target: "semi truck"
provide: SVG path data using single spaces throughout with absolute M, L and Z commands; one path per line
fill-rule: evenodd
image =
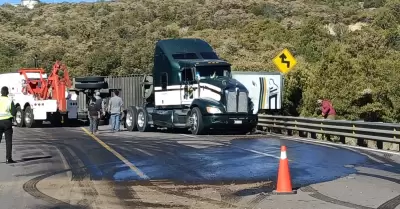
M 113 88 L 120 88 L 124 101 L 132 96 L 126 93 L 140 89 L 140 103 L 135 100 L 135 105 L 126 106 L 122 122 L 129 131 L 154 131 L 159 128 L 176 129 L 187 129 L 196 135 L 209 133 L 213 131 L 223 130 L 225 132 L 230 130 L 243 134 L 250 132 L 257 126 L 258 114 L 261 109 L 280 109 L 283 81 L 281 74 L 277 73 L 261 73 L 232 72 L 230 63 L 220 58 L 209 44 L 203 40 L 192 38 L 184 38 L 180 39 L 170 39 L 160 40 L 155 44 L 152 74 L 142 76 L 141 82 L 135 82 L 127 85 L 122 79 L 127 79 L 126 77 L 112 83 Z M 91 96 L 105 80 L 112 80 L 116 78 L 86 77 L 76 78 L 75 87 L 83 92 L 88 92 Z M 89 85 L 81 86 L 82 81 L 93 83 L 93 87 L 88 89 Z M 277 93 L 271 100 L 271 89 Z M 128 79 L 138 79 L 137 75 Z M 80 98 L 87 98 L 89 94 L 85 93 L 86 95 Z M 95 80 L 102 83 L 95 84 Z M 274 101 L 272 103 L 265 101 Z
M 73 91 L 69 92 L 67 88 L 71 86 L 66 66 L 57 60 L 48 76 L 43 68 L 24 68 L 15 73 L 8 73 L 0 74 L 0 84 L 9 88 L 9 96 L 13 101 L 16 106 L 17 112 L 14 118 L 14 124 L 18 127 L 26 127 L 30 128 L 43 122 L 44 121 L 50 121 L 52 125 L 59 126 L 66 122 L 76 123 L 77 117 L 78 104 L 76 100 L 71 99 L 71 94 L 76 93 Z M 61 71 L 64 76 L 58 76 Z

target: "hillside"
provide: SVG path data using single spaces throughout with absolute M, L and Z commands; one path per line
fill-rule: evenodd
M 136 0 L 107 3 L 83 4 L 62 4 L 52 5 L 42 4 L 33 10 L 7 5 L 0 7 L 0 72 L 14 71 L 21 67 L 32 67 L 34 54 L 38 55 L 41 66 L 49 68 L 57 58 L 64 61 L 74 76 L 85 75 L 123 75 L 147 71 L 151 69 L 154 44 L 157 39 L 176 37 L 198 37 L 209 41 L 220 56 L 232 63 L 235 70 L 264 71 L 276 71 L 271 60 L 283 48 L 288 47 L 295 55 L 298 61 L 296 69 L 287 76 L 285 94 L 285 114 L 310 116 L 315 113 L 315 101 L 323 96 L 332 100 L 339 116 L 349 119 L 359 119 L 386 121 L 398 121 L 400 117 L 400 90 L 398 70 L 400 66 L 400 0 L 365 0 L 361 2 L 353 0 L 246 0 Z

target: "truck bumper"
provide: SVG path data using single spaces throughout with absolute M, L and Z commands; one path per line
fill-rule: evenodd
M 256 115 L 210 115 L 206 116 L 203 116 L 203 121 L 205 128 L 220 129 L 236 129 L 238 128 L 243 129 L 247 129 L 254 128 L 257 124 L 258 120 L 258 116 Z
M 88 117 L 87 112 L 78 112 L 78 117 L 77 115 L 78 119 L 84 120 L 88 119 Z

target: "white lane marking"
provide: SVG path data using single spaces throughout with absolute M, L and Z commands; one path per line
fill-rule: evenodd
M 179 135 L 192 138 L 197 138 L 197 137 L 193 135 L 181 134 Z
M 229 145 L 238 149 L 239 149 L 250 152 L 262 155 L 269 157 L 275 158 L 276 159 L 280 159 L 280 157 L 273 155 L 262 152 L 256 151 L 257 150 L 247 149 L 243 148 L 232 145 Z M 291 161 L 290 159 L 289 161 Z
M 146 151 L 139 148 L 134 148 L 134 149 L 143 153 L 150 156 L 154 156 L 154 155 Z
M 330 142 L 319 141 L 315 140 L 306 139 L 295 137 L 291 137 L 282 135 L 274 134 L 268 134 L 271 136 L 277 136 L 285 139 L 297 141 L 308 142 L 312 144 L 323 144 L 332 146 L 343 147 L 354 149 L 367 150 L 367 151 L 383 153 L 389 154 L 398 155 L 400 156 L 400 152 L 391 151 L 374 149 L 372 148 L 361 147 L 344 144 L 338 144 Z
M 217 143 L 218 143 L 222 145 L 228 145 L 235 148 L 250 152 L 262 155 L 269 157 L 272 157 L 276 159 L 280 159 L 280 157 L 278 156 L 272 155 L 267 153 L 261 152 L 255 150 L 242 148 L 242 147 L 235 146 L 231 144 L 229 144 L 218 142 L 214 142 Z M 197 136 L 191 135 L 181 134 L 179 135 L 193 138 L 198 138 Z M 215 137 L 212 136 L 207 136 L 213 138 Z M 290 159 L 289 161 L 291 161 Z

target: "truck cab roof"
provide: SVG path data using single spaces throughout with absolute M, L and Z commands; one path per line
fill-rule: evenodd
M 175 85 L 180 84 L 179 76 L 178 75 L 181 71 L 182 68 L 188 68 L 200 66 L 230 66 L 230 64 L 218 57 L 213 48 L 204 40 L 196 38 L 180 38 L 178 39 L 166 39 L 157 41 L 155 46 L 154 59 L 153 72 L 154 82 L 156 86 L 160 84 L 162 76 L 167 77 L 168 83 L 168 85 Z
M 195 59 L 191 59 L 189 60 L 177 60 L 178 63 L 181 68 L 188 67 L 188 68 L 192 67 L 201 66 L 231 66 L 231 64 L 223 60 L 218 59 L 214 60 L 209 60 Z

